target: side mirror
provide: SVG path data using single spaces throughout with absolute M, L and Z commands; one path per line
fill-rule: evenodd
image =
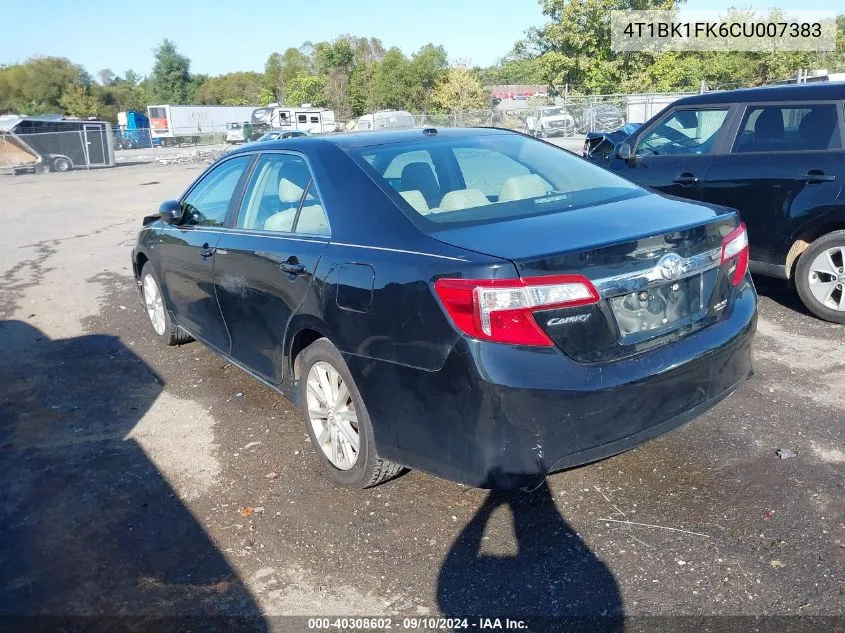
M 181 222 L 184 214 L 184 210 L 180 202 L 173 200 L 169 200 L 162 203 L 159 208 L 158 214 L 161 220 L 170 224 L 177 224 Z
M 623 160 L 627 161 L 631 159 L 632 155 L 632 149 L 630 144 L 626 142 L 622 142 L 616 149 L 616 153 L 617 157 Z

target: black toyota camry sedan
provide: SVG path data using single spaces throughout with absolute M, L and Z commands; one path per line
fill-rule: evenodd
M 513 488 L 535 485 L 548 473 L 613 455 L 683 424 L 729 395 L 752 374 L 751 343 L 756 324 L 756 294 L 749 277 L 746 229 L 731 209 L 660 196 L 540 140 L 498 129 L 419 129 L 270 141 L 231 152 L 209 167 L 177 200 L 163 203 L 158 214 L 145 218 L 131 261 L 153 332 L 166 345 L 198 340 L 299 405 L 310 440 L 327 473 L 342 485 L 372 487 L 408 466 L 478 487 Z

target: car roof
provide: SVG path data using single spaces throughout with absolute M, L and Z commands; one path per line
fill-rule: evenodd
M 310 135 L 267 141 L 261 144 L 260 148 L 247 146 L 230 153 L 233 154 L 242 151 L 265 151 L 269 149 L 302 149 L 320 144 L 331 144 L 346 150 L 374 146 L 410 142 L 423 139 L 450 138 L 470 138 L 483 136 L 517 134 L 513 131 L 499 128 L 425 128 L 425 130 L 435 129 L 437 134 L 425 134 L 423 128 L 374 131 L 334 133 L 318 135 Z
M 739 103 L 769 101 L 773 102 L 803 100 L 837 100 L 845 98 L 845 82 L 822 82 L 809 84 L 777 85 L 708 93 L 681 98 L 672 105 L 687 105 Z

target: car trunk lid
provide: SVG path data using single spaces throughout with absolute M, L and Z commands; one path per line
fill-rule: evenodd
M 570 357 L 582 362 L 600 362 L 628 356 L 683 337 L 716 321 L 727 306 L 732 287 L 726 265 L 722 265 L 722 241 L 738 224 L 735 212 L 725 209 L 649 195 L 607 204 L 557 213 L 434 232 L 438 240 L 468 249 L 511 260 L 523 280 L 555 275 L 585 275 L 593 284 L 601 297 L 599 303 L 534 311 L 534 319 L 551 340 Z

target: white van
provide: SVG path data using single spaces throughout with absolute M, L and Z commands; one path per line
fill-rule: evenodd
M 354 129 L 358 131 L 371 130 L 412 128 L 416 125 L 413 115 L 406 111 L 390 110 L 381 110 L 373 113 L 362 115 L 357 121 Z
M 252 123 L 259 125 L 264 125 L 274 129 L 291 129 L 316 134 L 338 131 L 334 111 L 326 108 L 313 107 L 309 104 L 303 104 L 299 107 L 271 104 L 267 107 L 255 109 L 252 114 Z

